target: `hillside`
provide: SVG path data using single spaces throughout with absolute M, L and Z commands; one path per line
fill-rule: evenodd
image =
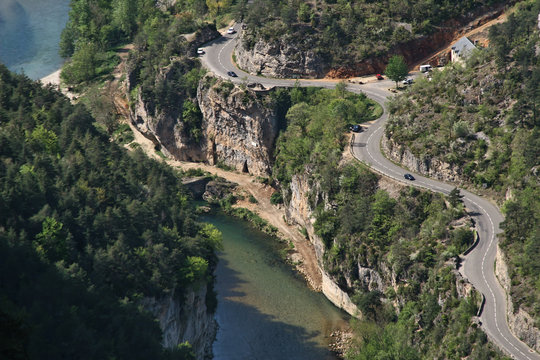
M 202 297 L 203 311 L 213 312 L 215 301 L 212 292 L 213 272 L 217 259 L 213 251 L 220 247 L 220 234 L 211 226 L 198 223 L 192 214 L 188 196 L 177 173 L 137 151 L 130 153 L 109 139 L 82 105 L 71 105 L 68 99 L 50 88 L 45 88 L 21 75 L 15 75 L 0 66 L 0 270 L 1 357 L 46 359 L 57 358 L 93 359 L 98 358 L 143 359 L 194 358 L 194 351 L 205 353 L 205 348 L 192 349 L 190 344 L 174 344 L 162 347 L 164 335 L 148 303 L 159 303 L 164 299 L 181 305 L 189 297 Z M 201 326 L 202 316 L 191 326 Z M 206 329 L 201 328 L 199 336 L 206 336 Z M 208 327 L 212 328 L 213 321 L 210 314 Z M 182 321 L 191 321 L 188 313 Z
M 540 64 L 538 54 L 540 39 L 537 24 L 540 1 L 527 1 L 520 5 L 516 13 L 509 16 L 508 21 L 490 30 L 490 47 L 472 56 L 465 67 L 457 65 L 433 74 L 433 81 L 421 80 L 404 94 L 395 98 L 389 105 L 392 115 L 386 131 L 388 139 L 387 148 L 392 150 L 395 160 L 400 161 L 399 155 L 409 151 L 412 156 L 408 164 L 418 163 L 425 172 L 459 182 L 491 195 L 501 204 L 505 217 L 501 246 L 508 258 L 511 281 L 511 291 L 516 313 L 520 307 L 530 313 L 536 321 L 536 326 L 540 326 L 540 236 L 540 220 L 538 167 L 540 163 L 540 122 L 537 112 L 539 94 Z
M 243 20 L 247 26 L 241 37 L 241 43 L 237 50 L 240 67 L 252 72 L 274 77 L 323 77 L 327 72 L 330 76 L 343 77 L 371 74 L 383 71 L 390 54 L 402 54 L 411 65 L 451 42 L 457 30 L 480 15 L 495 16 L 496 12 L 512 1 L 487 0 L 451 1 L 446 0 L 378 1 L 284 1 L 256 0 L 246 8 Z

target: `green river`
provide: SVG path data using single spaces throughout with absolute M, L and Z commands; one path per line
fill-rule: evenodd
M 219 327 L 217 338 L 214 344 L 214 358 L 218 360 L 247 359 L 336 359 L 335 355 L 327 350 L 331 332 L 346 326 L 348 316 L 336 308 L 320 293 L 316 293 L 308 289 L 306 282 L 281 260 L 278 251 L 284 247 L 276 239 L 252 228 L 246 223 L 222 214 L 204 215 L 201 220 L 214 224 L 223 234 L 224 250 L 219 256 L 216 289 L 218 296 L 218 304 L 216 315 Z

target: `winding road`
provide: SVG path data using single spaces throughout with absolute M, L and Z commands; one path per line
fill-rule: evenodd
M 497 235 L 500 231 L 500 224 L 504 218 L 496 206 L 489 201 L 465 190 L 461 190 L 465 205 L 474 217 L 480 241 L 476 247 L 465 257 L 460 272 L 485 296 L 485 304 L 480 319 L 483 329 L 494 343 L 514 359 L 533 360 L 540 360 L 540 354 L 531 349 L 511 333 L 506 318 L 506 294 L 495 277 L 494 266 L 497 244 Z M 396 165 L 384 157 L 380 148 L 380 143 L 388 116 L 385 104 L 387 98 L 393 94 L 386 90 L 395 84 L 387 79 L 365 84 L 348 84 L 347 90 L 357 93 L 363 93 L 383 106 L 384 114 L 365 131 L 355 135 L 352 145 L 353 155 L 379 173 L 406 184 L 448 194 L 454 186 L 415 174 L 416 181 L 407 181 L 402 177 L 408 171 Z M 297 81 L 300 86 L 315 86 L 333 89 L 338 82 L 330 80 L 297 80 L 268 78 L 251 75 L 239 69 L 233 64 L 232 55 L 237 39 L 237 34 L 223 36 L 209 43 L 203 48 L 206 53 L 200 57 L 204 66 L 217 75 L 237 83 L 259 83 L 267 87 L 277 86 L 292 87 Z M 235 78 L 228 76 L 227 72 L 232 70 L 239 75 Z M 240 32 L 240 25 L 234 27 Z

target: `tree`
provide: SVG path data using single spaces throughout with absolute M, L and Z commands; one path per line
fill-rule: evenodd
M 463 195 L 460 194 L 460 190 L 456 187 L 449 193 L 449 201 L 452 206 L 455 207 L 460 203 L 462 198 L 463 198 Z
M 408 68 L 403 57 L 401 56 L 395 55 L 390 58 L 384 73 L 392 80 L 396 82 L 396 89 L 398 85 L 398 82 L 404 80 L 407 76 L 408 72 Z

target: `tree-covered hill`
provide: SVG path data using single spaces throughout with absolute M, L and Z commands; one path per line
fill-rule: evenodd
M 326 271 L 340 288 L 347 293 L 362 312 L 363 318 L 356 326 L 354 342 L 346 355 L 347 359 L 495 359 L 503 357 L 487 342 L 487 336 L 472 322 L 480 303 L 480 295 L 474 291 L 464 292 L 458 288 L 464 283 L 456 274 L 454 258 L 467 249 L 473 241 L 472 224 L 456 191 L 450 197 L 406 187 L 399 188 L 391 193 L 382 186 L 380 178 L 356 162 L 342 158 L 345 145 L 347 124 L 353 119 L 370 120 L 376 110 L 365 97 L 348 93 L 342 85 L 335 90 L 322 90 L 295 88 L 281 97 L 289 96 L 291 105 L 286 115 L 287 127 L 277 140 L 274 178 L 279 181 L 286 206 L 303 191 L 307 191 L 307 202 L 299 212 L 309 208 L 314 219 L 313 231 L 322 241 L 324 248 L 323 264 Z M 303 178 L 310 190 L 302 189 L 294 179 Z
M 511 1 L 497 0 L 473 0 L 461 1 L 439 0 L 409 0 L 405 1 L 391 0 L 377 1 L 355 0 L 322 0 L 314 1 L 292 0 L 256 0 L 248 6 L 243 20 L 247 25 L 247 33 L 244 39 L 245 47 L 249 49 L 259 40 L 271 43 L 285 37 L 299 49 L 305 49 L 307 43 L 310 49 L 326 60 L 327 67 L 353 66 L 367 59 L 384 55 L 397 46 L 423 35 L 428 35 L 438 31 L 445 27 L 452 28 L 455 24 L 455 20 L 466 17 L 481 9 Z
M 510 259 L 509 263 L 512 286 L 512 297 L 517 308 L 521 306 L 535 317 L 536 323 L 540 327 L 540 185 L 539 177 L 540 157 L 540 118 L 538 112 L 540 97 L 540 59 L 538 53 L 540 34 L 537 27 L 537 20 L 540 9 L 540 1 L 524 1 L 505 23 L 493 27 L 490 32 L 490 47 L 472 56 L 466 67 L 456 65 L 439 72 L 434 72 L 432 81 L 420 81 L 409 91 L 390 102 L 391 117 L 386 131 L 386 135 L 421 159 L 436 159 L 449 165 L 461 180 L 480 189 L 487 188 L 502 202 L 502 209 L 506 218 L 503 224 L 504 231 L 501 246 Z
M 76 85 L 106 77 L 114 68 L 118 60 L 113 50 L 116 46 L 134 41 L 139 43 L 144 40 L 146 45 L 152 47 L 153 42 L 164 42 L 163 36 L 168 36 L 163 30 L 170 24 L 176 34 L 187 34 L 192 33 L 210 24 L 222 26 L 230 21 L 234 14 L 238 14 L 244 2 L 243 0 L 185 0 L 173 1 L 139 0 L 72 0 L 68 23 L 62 33 L 60 44 L 60 55 L 69 59 L 62 71 L 62 78 L 67 84 Z M 173 52 L 177 47 L 172 44 L 172 49 L 163 49 L 169 53 Z
M 114 143 L 95 126 L 93 119 L 82 105 L 71 106 L 68 99 L 50 88 L 44 88 L 21 75 L 13 75 L 2 65 L 0 71 L 0 249 L 0 353 L 2 358 L 38 359 L 67 358 L 87 359 L 106 358 L 129 359 L 190 358 L 185 350 L 165 351 L 161 346 L 161 333 L 158 325 L 138 304 L 145 297 L 175 296 L 179 300 L 193 286 L 203 286 L 212 281 L 211 272 L 216 262 L 215 249 L 220 246 L 220 235 L 212 226 L 198 223 L 191 212 L 188 196 L 181 184 L 179 175 L 164 165 L 151 160 L 139 151 L 129 153 Z

